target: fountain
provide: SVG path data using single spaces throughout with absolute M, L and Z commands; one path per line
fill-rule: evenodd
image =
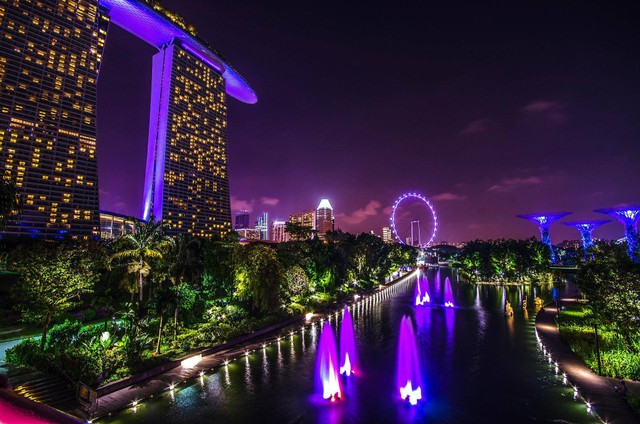
M 316 382 L 317 390 L 321 395 L 323 399 L 327 399 L 333 402 L 341 397 L 341 387 L 338 372 L 338 367 L 337 352 L 334 333 L 330 323 L 325 321 L 322 331 L 318 348 L 318 352 L 316 362 Z
M 445 281 L 444 298 L 444 306 L 447 307 L 454 307 L 453 296 L 451 285 L 451 283 L 449 277 L 446 277 Z
M 430 297 L 428 293 L 428 280 L 426 276 L 419 276 L 416 282 L 414 297 L 416 306 L 421 306 L 426 304 L 430 302 Z
M 396 380 L 401 399 L 407 401 L 412 405 L 416 405 L 418 401 L 422 399 L 422 390 L 423 386 L 418 357 L 415 338 L 412 321 L 408 316 L 403 316 L 401 324 L 398 348 L 397 367 L 397 378 Z
M 350 312 L 346 306 L 343 311 L 343 318 L 340 331 L 340 363 L 341 365 L 339 371 L 341 375 L 343 374 L 347 377 L 355 373 L 357 366 L 356 344 L 354 334 L 353 321 Z

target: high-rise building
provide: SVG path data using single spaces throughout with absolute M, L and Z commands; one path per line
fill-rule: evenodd
M 249 228 L 250 216 L 248 211 L 244 210 L 239 210 L 241 211 L 236 211 L 235 218 L 235 225 L 234 227 L 236 230 L 239 229 Z
M 384 243 L 391 243 L 393 242 L 393 238 L 392 234 L 391 229 L 390 227 L 383 227 L 382 230 L 382 239 Z
M 316 220 L 316 211 L 302 211 L 290 215 L 289 220 L 290 223 L 298 224 L 298 225 L 310 228 L 310 229 L 315 230 Z
M 260 240 L 265 240 L 265 241 L 269 240 L 269 223 L 268 214 L 267 212 L 263 212 L 257 219 L 255 229 L 260 232 Z
M 328 199 L 322 199 L 318 206 L 316 213 L 316 228 L 318 236 L 321 240 L 325 240 L 327 232 L 334 231 L 334 220 L 333 209 Z
M 230 202 L 227 169 L 226 97 L 224 80 L 221 75 L 183 48 L 177 40 L 153 56 L 152 101 L 147 159 L 147 178 L 145 182 L 145 202 L 144 219 L 154 216 L 158 220 L 162 219 L 169 224 L 171 233 L 185 233 L 202 237 L 224 234 L 231 230 Z
M 276 242 L 284 242 L 289 241 L 289 234 L 285 231 L 286 225 L 285 221 L 274 220 L 272 224 L 272 240 Z
M 239 229 L 236 231 L 242 242 L 242 240 L 251 241 L 260 240 L 261 234 L 259 230 L 254 228 L 246 228 L 242 229 Z
M 133 0 L 0 0 L 0 176 L 14 180 L 20 193 L 23 205 L 20 215 L 2 232 L 47 237 L 96 237 L 100 234 L 96 139 L 97 80 L 109 24 L 115 24 L 160 50 L 153 60 L 153 79 L 146 187 L 144 202 L 144 217 L 163 218 L 173 226 L 173 231 L 205 236 L 228 232 L 231 228 L 227 171 L 226 106 L 227 94 L 246 103 L 255 103 L 258 97 L 242 77 L 175 15 L 149 1 Z
M 7 0 L 0 2 L 0 164 L 2 175 L 14 180 L 22 198 L 22 209 L 16 221 L 9 223 L 4 233 L 50 237 L 65 235 L 85 238 L 99 235 L 99 204 L 96 150 L 96 102 L 98 74 L 109 21 L 108 17 L 99 12 L 97 0 Z

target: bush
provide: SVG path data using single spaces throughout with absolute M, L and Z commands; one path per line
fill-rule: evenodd
M 66 320 L 61 324 L 59 324 L 52 327 L 47 336 L 47 349 L 65 351 L 74 345 L 82 327 L 80 322 Z
M 45 354 L 39 350 L 39 341 L 30 338 L 22 341 L 12 348 L 6 350 L 5 354 L 6 358 L 5 359 L 8 364 L 29 367 L 37 368 L 39 369 L 46 368 L 47 363 Z

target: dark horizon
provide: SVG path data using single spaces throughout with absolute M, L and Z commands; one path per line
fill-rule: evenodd
M 255 106 L 229 100 L 229 162 L 232 209 L 250 209 L 252 220 L 266 210 L 272 219 L 287 219 L 289 213 L 316 207 L 322 197 L 329 198 L 336 214 L 336 227 L 351 232 L 374 230 L 378 234 L 388 222 L 388 210 L 400 193 L 416 190 L 432 199 L 440 215 L 440 239 L 452 242 L 483 238 L 539 236 L 536 227 L 515 216 L 523 213 L 563 210 L 575 212 L 565 220 L 607 219 L 593 209 L 640 202 L 640 179 L 634 159 L 640 156 L 639 64 L 636 60 L 640 30 L 634 24 L 637 11 L 606 5 L 529 2 L 490 7 L 472 3 L 464 7 L 365 8 L 333 2 L 318 4 L 293 3 L 164 1 L 166 7 L 177 12 L 198 29 L 200 35 L 233 64 L 257 92 L 259 100 Z M 101 209 L 140 217 L 148 129 L 152 47 L 112 25 L 108 36 L 99 84 L 98 131 Z M 576 230 L 556 223 L 551 232 L 553 242 L 580 238 Z M 618 238 L 624 233 L 621 224 L 611 223 L 595 231 L 595 237 Z

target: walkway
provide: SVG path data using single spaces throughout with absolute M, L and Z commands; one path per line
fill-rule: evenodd
M 547 306 L 539 311 L 536 317 L 536 331 L 544 347 L 558 364 L 561 371 L 566 373 L 568 381 L 573 385 L 577 387 L 581 396 L 592 405 L 593 410 L 605 423 L 616 424 L 639 423 L 640 419 L 627 404 L 614 390 L 614 383 L 612 379 L 600 377 L 590 370 L 571 350 L 569 346 L 560 336 L 555 319 L 557 313 L 555 306 Z

